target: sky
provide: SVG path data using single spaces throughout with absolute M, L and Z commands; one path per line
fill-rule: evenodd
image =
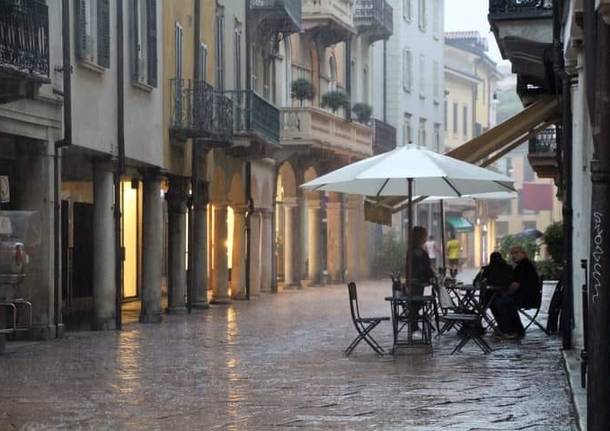
M 468 31 L 475 30 L 488 37 L 489 50 L 488 55 L 499 64 L 502 60 L 496 42 L 487 19 L 489 0 L 445 0 L 445 31 Z

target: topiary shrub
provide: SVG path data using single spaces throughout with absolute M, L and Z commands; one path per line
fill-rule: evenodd
M 353 105 L 352 111 L 356 116 L 360 123 L 366 124 L 370 121 L 372 113 L 372 107 L 365 103 L 358 103 Z
M 548 226 L 543 234 L 543 238 L 548 252 L 554 262 L 559 265 L 563 265 L 564 259 L 563 226 L 561 222 L 557 222 Z
M 291 98 L 299 100 L 301 108 L 303 105 L 303 100 L 313 100 L 315 93 L 313 86 L 308 80 L 303 78 L 298 79 L 293 81 L 291 85 Z
M 349 105 L 350 101 L 348 96 L 345 92 L 338 90 L 326 92 L 322 97 L 321 104 L 323 108 L 329 107 L 334 114 L 341 108 L 349 109 Z

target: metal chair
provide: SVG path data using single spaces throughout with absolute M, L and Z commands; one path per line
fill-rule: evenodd
M 389 321 L 390 317 L 364 317 L 360 316 L 359 309 L 356 284 L 351 281 L 348 285 L 350 308 L 351 315 L 353 323 L 358 333 L 358 335 L 345 350 L 345 355 L 349 356 L 358 344 L 363 340 L 379 355 L 382 356 L 385 352 L 383 348 L 378 344 L 370 334 L 370 333 L 377 325 L 383 321 Z
M 539 288 L 534 302 L 530 305 L 523 307 L 519 308 L 519 314 L 525 317 L 528 321 L 527 325 L 523 326 L 525 331 L 533 324 L 540 328 L 546 335 L 550 335 L 545 326 L 544 326 L 539 322 L 537 320 L 540 310 L 542 300 L 543 286 L 543 277 L 539 275 Z M 527 313 L 529 309 L 530 313 Z M 531 313 L 533 310 L 533 316 Z
M 455 326 L 458 326 L 464 329 L 461 340 L 451 353 L 452 355 L 461 351 L 464 346 L 472 339 L 485 354 L 489 354 L 492 350 L 488 343 L 483 339 L 481 335 L 475 331 L 475 328 L 481 327 L 481 322 L 482 316 L 486 311 L 487 304 L 483 304 L 481 309 L 474 313 L 461 313 L 456 311 L 456 306 L 448 292 L 445 286 L 436 283 L 432 286 L 436 291 L 436 296 L 442 313 L 437 317 L 443 322 L 443 326 L 439 329 L 436 337 L 438 338 L 443 334 Z

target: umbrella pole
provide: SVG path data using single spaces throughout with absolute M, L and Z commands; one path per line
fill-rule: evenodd
M 446 271 L 446 248 L 445 219 L 444 206 L 444 202 L 441 198 L 440 203 L 440 217 L 441 221 L 440 225 L 441 231 L 441 237 L 442 257 L 442 263 L 441 267 Z
M 413 226 L 413 212 L 412 193 L 413 179 L 408 177 L 408 227 L 407 236 L 408 240 L 407 249 L 407 260 L 406 264 L 405 277 L 407 289 L 407 293 L 412 296 L 412 268 L 413 246 L 412 230 Z

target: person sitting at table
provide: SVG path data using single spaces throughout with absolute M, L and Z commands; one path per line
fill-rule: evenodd
M 499 252 L 492 252 L 489 257 L 489 264 L 482 267 L 480 272 L 475 277 L 472 284 L 476 285 L 480 282 L 484 282 L 486 287 L 485 291 L 481 291 L 481 304 L 486 304 L 491 298 L 494 292 L 501 291 L 505 291 L 509 286 L 512 280 L 512 268 L 505 260 Z
M 541 293 L 539 290 L 539 278 L 535 267 L 528 257 L 527 253 L 523 247 L 519 246 L 511 247 L 510 253 L 512 261 L 515 265 L 512 274 L 511 282 L 505 290 L 498 295 L 491 305 L 491 309 L 498 326 L 498 335 L 508 339 L 518 339 L 524 336 L 525 332 L 519 316 L 518 311 L 521 308 L 530 306 L 535 303 Z

